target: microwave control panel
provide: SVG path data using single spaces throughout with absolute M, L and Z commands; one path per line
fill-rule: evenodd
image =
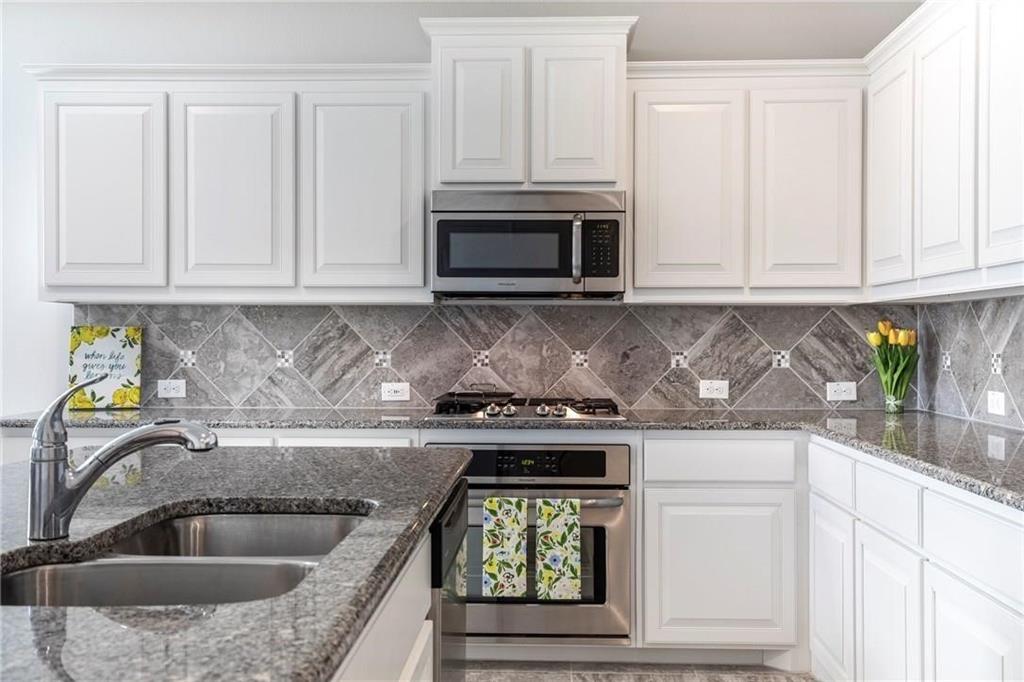
M 584 234 L 583 273 L 584 277 L 619 277 L 619 223 L 615 220 L 586 220 Z

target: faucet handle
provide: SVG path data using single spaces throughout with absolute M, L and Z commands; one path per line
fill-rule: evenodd
M 68 400 L 81 389 L 95 384 L 109 377 L 109 373 L 102 373 L 94 377 L 85 380 L 71 387 L 59 396 L 45 409 L 37 420 L 33 430 L 33 448 L 57 446 L 65 444 L 67 440 L 67 434 L 63 418 L 63 411 Z

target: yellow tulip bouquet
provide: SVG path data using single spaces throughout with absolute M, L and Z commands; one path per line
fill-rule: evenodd
M 889 413 L 899 413 L 903 411 L 903 403 L 918 363 L 917 330 L 896 328 L 890 320 L 884 319 L 878 322 L 876 331 L 870 331 L 866 333 L 868 343 L 873 347 L 873 361 L 880 379 L 885 397 L 885 411 Z

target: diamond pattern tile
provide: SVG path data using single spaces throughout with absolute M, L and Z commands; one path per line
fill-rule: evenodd
M 706 409 L 724 406 L 721 401 L 703 399 L 699 398 L 699 378 L 686 368 L 672 368 L 661 377 L 633 406 L 637 409 Z
M 320 408 L 327 408 L 331 406 L 293 367 L 281 367 L 275 369 L 259 387 L 251 393 L 241 405 L 241 407 Z
M 436 308 L 436 314 L 443 321 L 473 350 L 488 350 L 516 324 L 525 315 L 524 308 L 517 306 L 484 305 L 454 306 L 443 305 Z
M 489 366 L 510 386 L 521 395 L 538 396 L 546 393 L 570 367 L 570 350 L 535 314 L 529 313 L 520 321 L 491 349 Z
M 873 368 L 870 358 L 871 349 L 867 342 L 834 312 L 830 313 L 790 351 L 790 367 L 824 400 L 827 382 L 846 381 L 860 382 Z
M 669 349 L 630 312 L 596 343 L 589 353 L 589 367 L 597 376 L 629 405 L 637 401 L 669 368 L 671 355 Z
M 588 305 L 584 306 L 562 305 L 534 306 L 534 313 L 572 350 L 587 350 L 617 322 L 626 312 L 622 306 L 608 306 Z
M 392 352 L 391 367 L 410 384 L 413 389 L 428 401 L 452 388 L 472 365 L 472 353 L 463 341 L 432 312 L 418 324 Z
M 295 351 L 293 364 L 297 370 L 331 405 L 335 405 L 366 376 L 373 367 L 374 358 L 371 348 L 337 314 L 331 313 L 306 338 Z
M 195 349 L 202 345 L 210 336 L 227 318 L 234 310 L 234 306 L 159 305 L 157 306 L 143 306 L 141 309 L 144 315 L 161 329 L 180 349 Z
M 241 306 L 238 311 L 250 321 L 253 325 L 275 349 L 292 351 L 331 311 L 327 306 L 260 306 Z
M 336 306 L 335 310 L 356 332 L 367 343 L 376 350 L 392 350 L 430 311 L 430 307 L 423 305 L 374 305 L 356 306 Z
M 240 404 L 277 366 L 277 351 L 263 338 L 246 318 L 238 312 L 234 312 L 198 349 L 196 355 L 196 365 L 234 405 Z
M 772 366 L 772 352 L 735 314 L 729 314 L 691 350 L 689 367 L 700 379 L 713 380 L 728 380 L 730 401 L 739 400 Z
M 752 306 L 734 308 L 735 314 L 740 318 L 772 349 L 789 350 L 830 311 L 828 307 L 800 306 Z
M 683 351 L 691 349 L 696 342 L 722 320 L 728 308 L 717 306 L 667 306 L 645 305 L 643 306 L 631 306 L 631 312 L 646 325 L 661 342 L 672 351 Z

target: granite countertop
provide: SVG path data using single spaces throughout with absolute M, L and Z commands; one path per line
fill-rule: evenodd
M 295 409 L 273 408 L 243 409 L 196 408 L 188 409 L 144 408 L 136 411 L 68 412 L 68 426 L 128 428 L 148 423 L 158 418 L 175 416 L 199 421 L 213 428 L 320 429 L 508 429 L 605 430 L 783 430 L 808 432 L 848 446 L 903 467 L 1024 511 L 1024 431 L 923 412 L 912 411 L 893 419 L 876 410 L 716 410 L 710 409 L 628 410 L 623 421 L 568 422 L 562 421 L 490 419 L 431 419 L 429 409 Z M 34 424 L 36 413 L 0 419 L 0 427 L 27 428 Z
M 0 471 L 3 516 L 0 522 L 0 567 L 4 573 L 28 565 L 89 559 L 129 533 L 163 518 L 214 512 L 318 512 L 370 514 L 293 590 L 275 598 L 249 602 L 181 607 L 0 607 L 0 678 L 5 679 L 290 679 L 317 680 L 329 678 L 341 663 L 469 462 L 469 452 L 457 449 L 383 448 L 221 448 L 208 453 L 190 453 L 178 448 L 162 447 L 141 451 L 141 480 L 133 485 L 94 486 L 85 496 L 72 521 L 69 540 L 26 545 L 28 462 L 5 464 Z

